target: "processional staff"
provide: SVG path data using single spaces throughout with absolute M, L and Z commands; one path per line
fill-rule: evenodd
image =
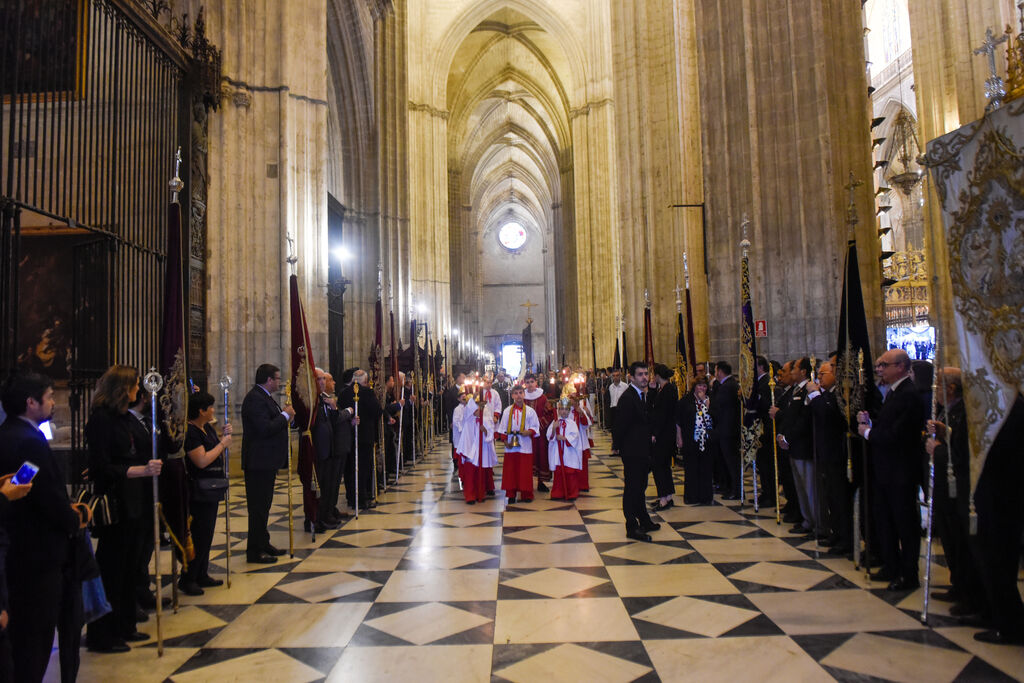
M 162 581 L 160 559 L 160 526 L 161 508 L 160 504 L 158 475 L 153 475 L 152 480 L 153 513 L 154 557 L 156 626 L 157 634 L 157 648 L 158 656 L 163 656 L 162 607 Z M 150 393 L 151 415 L 151 459 L 159 460 L 158 447 L 157 396 L 164 384 L 163 377 L 154 367 L 143 378 L 143 387 Z
M 359 494 L 360 488 L 359 465 L 359 438 L 358 434 L 359 426 L 358 422 L 359 412 L 359 382 L 353 382 L 353 389 L 354 411 L 353 415 L 354 423 L 354 490 L 355 515 L 358 520 L 360 507 Z
M 293 462 L 293 458 L 290 429 L 289 425 L 288 434 L 288 445 L 287 468 L 287 492 L 289 551 L 290 558 L 294 558 L 294 525 L 292 467 Z M 292 406 L 291 393 L 291 381 L 287 380 L 285 388 L 285 406 Z
M 778 451 L 776 419 L 772 410 L 771 418 L 774 473 L 774 480 L 776 505 L 775 508 L 777 525 L 781 525 L 781 520 L 780 507 L 777 500 L 779 487 L 778 470 Z M 769 362 L 769 390 L 772 408 L 776 408 L 775 395 L 775 391 L 776 385 L 773 365 Z
M 224 477 L 228 484 L 225 488 L 225 532 L 226 538 L 225 553 L 226 584 L 229 589 L 231 588 L 231 554 L 230 503 L 230 482 L 229 449 L 225 446 L 222 453 Z M 225 375 L 218 381 L 223 393 L 223 403 L 224 425 L 228 425 L 229 413 L 229 390 L 232 384 L 231 376 Z
M 922 624 L 927 624 L 930 593 L 932 560 L 935 478 L 935 461 L 934 447 L 929 451 L 928 469 L 927 512 L 928 517 L 926 531 L 926 554 L 925 561 L 923 605 L 920 620 Z M 936 427 L 934 423 L 938 418 L 938 398 L 939 380 L 942 370 L 938 363 L 938 342 L 935 346 L 935 360 L 933 367 L 932 399 L 930 409 L 932 420 L 930 435 L 931 440 L 936 440 Z M 946 455 L 952 461 L 951 452 Z

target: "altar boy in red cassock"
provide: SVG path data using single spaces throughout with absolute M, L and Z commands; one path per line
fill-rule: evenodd
M 534 457 L 533 464 L 533 474 L 538 478 L 537 491 L 544 492 L 549 491 L 546 482 L 551 480 L 551 472 L 548 462 L 548 447 L 546 435 L 553 416 L 553 411 L 543 390 L 538 385 L 537 375 L 527 372 L 524 377 L 525 392 L 524 396 L 525 404 L 533 408 L 537 414 L 540 425 L 540 434 L 537 439 L 532 439 Z
M 577 392 L 575 405 L 571 416 L 576 423 L 580 433 L 580 446 L 582 450 L 582 466 L 579 479 L 579 489 L 583 492 L 589 491 L 589 460 L 591 456 L 592 441 L 590 437 L 590 431 L 594 422 L 594 418 L 587 395 Z
M 502 487 L 505 491 L 509 503 L 514 503 L 519 495 L 524 502 L 532 501 L 534 496 L 533 483 L 533 442 L 540 436 L 541 430 L 539 419 L 535 410 L 524 403 L 524 387 L 517 385 L 511 389 L 512 404 L 503 411 L 497 429 L 496 438 L 505 442 L 505 451 L 502 474 Z
M 462 432 L 458 451 L 461 456 L 460 475 L 462 479 L 463 491 L 466 502 L 472 504 L 485 499 L 488 491 L 487 469 L 492 468 L 497 464 L 493 449 L 494 425 L 492 414 L 485 406 L 476 402 L 475 397 L 470 397 L 464 408 L 462 420 Z
M 575 421 L 571 418 L 572 406 L 571 402 L 567 397 L 559 400 L 557 407 L 557 417 L 547 429 L 549 467 L 554 472 L 551 494 L 552 499 L 575 500 L 579 494 L 579 482 L 582 466 L 582 449 L 580 441 L 580 433 Z
M 462 429 L 462 421 L 464 417 L 465 407 L 468 397 L 468 393 L 460 388 L 458 398 L 458 404 L 454 410 L 452 420 L 452 455 L 456 473 L 459 473 L 461 457 L 459 450 L 461 445 Z

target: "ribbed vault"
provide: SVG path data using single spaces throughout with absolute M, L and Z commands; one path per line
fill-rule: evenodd
M 555 268 L 559 263 L 571 263 L 571 249 L 563 249 L 561 205 L 571 193 L 571 152 L 568 92 L 573 92 L 569 63 L 558 41 L 537 23 L 515 9 L 505 8 L 491 14 L 466 35 L 450 63 L 446 87 L 449 183 L 452 290 L 453 315 L 457 325 L 468 330 L 480 330 L 482 348 L 495 353 L 501 342 L 522 332 L 527 312 L 519 305 L 529 300 L 539 306 L 532 311 L 534 335 L 534 361 L 540 361 L 558 349 L 560 337 L 554 312 L 560 292 L 569 291 L 563 279 L 576 277 L 573 268 Z M 528 238 L 521 248 L 510 250 L 499 244 L 497 233 L 509 221 L 524 226 Z

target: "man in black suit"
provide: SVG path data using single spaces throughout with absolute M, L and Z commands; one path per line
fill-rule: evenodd
M 289 444 L 289 425 L 296 412 L 290 405 L 281 407 L 272 395 L 280 390 L 281 370 L 270 364 L 262 364 L 257 368 L 254 386 L 244 398 L 241 410 L 243 428 L 242 455 L 248 514 L 247 561 L 251 563 L 271 564 L 286 551 L 271 546 L 267 525 L 277 471 L 286 466 Z
M 828 554 L 845 555 L 851 552 L 853 547 L 853 519 L 852 515 L 853 489 L 847 474 L 847 461 L 846 438 L 848 428 L 845 415 L 840 409 L 836 392 L 838 387 L 833 356 L 831 360 L 822 364 L 818 372 L 818 383 L 811 382 L 807 385 L 809 406 L 814 427 L 813 431 L 820 472 L 817 481 L 822 483 L 820 506 L 825 518 L 823 524 L 831 534 L 820 543 L 830 549 Z
M 51 418 L 55 404 L 51 379 L 34 373 L 23 373 L 9 379 L 0 397 L 7 418 L 0 428 L 0 472 L 16 472 L 26 460 L 39 467 L 28 495 L 10 510 L 3 523 L 10 541 L 8 553 L 9 633 L 13 656 L 15 681 L 41 681 L 49 661 L 55 630 L 60 622 L 61 649 L 75 645 L 76 654 L 82 623 L 70 624 L 66 612 L 80 609 L 81 582 L 74 565 L 74 538 L 89 520 L 88 507 L 70 503 L 64 483 L 64 473 L 38 426 Z M 71 658 L 73 666 L 77 671 L 77 658 Z M 70 660 L 62 656 L 62 664 Z M 76 672 L 68 672 L 72 680 Z
M 651 467 L 653 440 L 650 412 L 651 406 L 647 393 L 650 371 L 645 363 L 637 361 L 630 365 L 631 383 L 619 399 L 612 434 L 612 453 L 620 455 L 623 461 L 625 483 L 622 502 L 627 535 L 631 539 L 651 542 L 650 532 L 661 527 L 652 521 L 646 509 L 645 499 L 648 477 Z
M 359 497 L 359 509 L 376 507 L 375 493 L 372 489 L 372 481 L 374 462 L 374 449 L 379 437 L 379 426 L 382 414 L 382 409 L 375 393 L 369 386 L 368 372 L 358 368 L 352 375 L 352 382 L 343 389 L 339 396 L 339 410 L 351 409 L 355 413 L 355 386 L 359 385 L 358 416 L 352 418 L 352 427 L 358 431 Z M 346 465 L 345 476 L 347 501 L 351 508 L 355 506 L 355 458 L 350 456 Z M 354 436 L 349 437 L 355 441 Z
M 722 496 L 723 500 L 739 500 L 742 474 L 740 459 L 740 391 L 738 381 L 732 375 L 731 364 L 725 361 L 718 361 L 715 367 L 716 388 L 712 390 L 710 405 L 712 419 L 716 431 L 719 462 L 723 476 L 721 483 Z
M 921 476 L 922 431 L 925 425 L 926 409 L 910 377 L 911 362 L 906 352 L 899 349 L 891 349 L 883 354 L 876 364 L 882 379 L 890 388 L 874 416 L 865 411 L 858 413 L 858 432 L 869 442 L 874 468 L 873 474 L 875 526 L 880 538 L 883 566 L 872 578 L 881 581 L 889 581 L 888 590 L 911 590 L 919 587 L 918 562 L 920 551 L 920 515 L 917 504 L 917 494 Z
M 777 419 L 777 439 L 779 447 L 789 457 L 803 521 L 790 530 L 794 533 L 811 533 L 823 531 L 818 514 L 820 508 L 815 476 L 814 449 L 811 414 L 808 404 L 808 386 L 811 369 L 810 358 L 804 357 L 792 363 L 790 374 L 793 390 L 782 411 L 781 419 Z
M 314 462 L 320 491 L 316 522 L 306 519 L 306 531 L 315 526 L 316 533 L 324 533 L 330 529 L 336 529 L 340 524 L 340 517 L 335 510 L 338 494 L 338 475 L 352 446 L 343 440 L 339 442 L 335 439 L 336 432 L 344 428 L 348 428 L 351 439 L 350 429 L 351 411 L 338 411 L 334 388 L 333 377 L 321 368 L 316 368 L 315 372 L 318 394 L 310 430 L 315 458 Z M 342 450 L 335 446 L 340 443 L 348 447 Z

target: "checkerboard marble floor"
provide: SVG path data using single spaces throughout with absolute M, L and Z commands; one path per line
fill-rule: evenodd
M 165 654 L 158 659 L 154 640 L 119 655 L 83 654 L 80 681 L 295 681 L 655 681 L 777 680 L 784 681 L 1001 681 L 1024 677 L 1024 649 L 983 644 L 946 612 L 948 604 L 933 601 L 929 627 L 918 622 L 923 592 L 889 594 L 844 559 L 816 558 L 813 544 L 775 524 L 774 512 L 718 502 L 709 507 L 675 507 L 662 513 L 653 544 L 633 543 L 625 537 L 620 506 L 622 463 L 609 456 L 608 435 L 598 432 L 589 491 L 572 504 L 540 497 L 531 503 L 507 506 L 502 494 L 469 508 L 461 499 L 446 443 L 440 442 L 379 499 L 379 507 L 314 540 L 297 530 L 294 556 L 269 567 L 244 563 L 246 509 L 240 481 L 232 488 L 232 588 L 214 588 L 197 598 L 182 596 L 179 611 L 164 617 Z M 287 548 L 287 495 L 282 480 L 271 511 L 272 544 Z M 214 574 L 225 569 L 224 517 L 214 542 Z M 933 582 L 941 587 L 949 579 L 940 555 Z M 57 681 L 59 672 L 55 653 L 46 680 Z M 139 628 L 155 634 L 153 619 Z

